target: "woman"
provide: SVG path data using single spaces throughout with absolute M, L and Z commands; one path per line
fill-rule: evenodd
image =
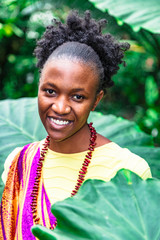
M 30 230 L 33 224 L 41 224 L 52 229 L 56 226 L 56 220 L 50 211 L 51 204 L 76 194 L 84 180 L 91 178 L 96 178 L 108 181 L 113 177 L 119 169 L 124 168 L 128 169 L 134 172 L 144 179 L 151 177 L 149 166 L 143 159 L 132 153 L 127 149 L 123 149 L 119 146 L 108 139 L 97 133 L 92 124 L 87 124 L 87 120 L 90 112 L 94 110 L 99 102 L 102 98 L 107 88 L 113 85 L 111 78 L 119 69 L 118 65 L 123 62 L 122 60 L 124 53 L 130 46 L 126 43 L 117 43 L 110 34 L 102 35 L 101 29 L 105 22 L 105 19 L 98 22 L 90 18 L 90 14 L 87 10 L 83 19 L 75 12 L 71 12 L 67 19 L 66 25 L 55 20 L 55 24 L 48 26 L 42 38 L 38 43 L 35 52 L 38 61 L 37 65 L 40 69 L 40 76 L 38 96 L 39 115 L 48 135 L 46 139 L 39 142 L 29 144 L 21 149 L 16 149 L 9 157 L 6 162 L 10 166 L 9 170 L 6 166 L 3 176 L 4 182 L 6 174 L 8 176 L 2 199 L 1 208 L 1 222 L 0 233 L 1 239 L 35 239 Z

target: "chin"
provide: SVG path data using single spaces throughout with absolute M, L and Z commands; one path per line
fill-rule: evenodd
M 56 133 L 57 134 L 52 133 L 50 134 L 49 132 L 48 134 L 53 142 L 54 142 L 58 143 L 63 142 L 72 136 L 73 135 L 67 135 L 63 136 L 65 135 L 60 135 Z

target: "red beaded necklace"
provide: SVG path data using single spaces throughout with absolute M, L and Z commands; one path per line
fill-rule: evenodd
M 33 216 L 33 220 L 35 224 L 39 224 L 40 219 L 37 215 L 37 202 L 39 187 L 41 176 L 43 164 L 44 159 L 47 152 L 50 141 L 50 137 L 48 136 L 47 136 L 43 145 L 43 147 L 41 151 L 39 160 L 37 166 L 36 175 L 34 184 L 31 196 L 32 200 L 31 201 L 31 207 Z M 89 123 L 91 124 L 88 124 L 90 131 L 91 134 L 89 148 L 88 146 L 88 151 L 86 155 L 81 169 L 80 169 L 76 185 L 75 186 L 74 190 L 72 190 L 71 197 L 73 197 L 78 191 L 84 181 L 88 166 L 91 161 L 92 155 L 92 153 L 94 150 L 96 143 L 95 144 L 96 138 L 96 131 L 94 127 L 91 125 L 94 123 Z M 56 225 L 49 227 L 52 229 L 54 229 L 55 228 L 57 223 L 54 224 Z

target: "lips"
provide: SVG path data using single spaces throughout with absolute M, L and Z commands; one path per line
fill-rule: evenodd
M 51 117 L 49 117 L 50 122 L 52 122 L 52 123 L 57 125 L 60 126 L 65 126 L 71 123 L 73 121 L 69 120 L 63 119 Z

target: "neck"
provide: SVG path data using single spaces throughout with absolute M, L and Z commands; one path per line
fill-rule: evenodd
M 50 139 L 50 143 L 49 148 L 54 151 L 56 152 L 65 153 L 76 153 L 80 152 L 85 151 L 87 150 L 90 142 L 90 131 L 87 124 L 84 126 L 77 132 L 73 135 L 66 139 L 62 141 L 56 142 L 58 141 L 54 141 L 54 139 Z

